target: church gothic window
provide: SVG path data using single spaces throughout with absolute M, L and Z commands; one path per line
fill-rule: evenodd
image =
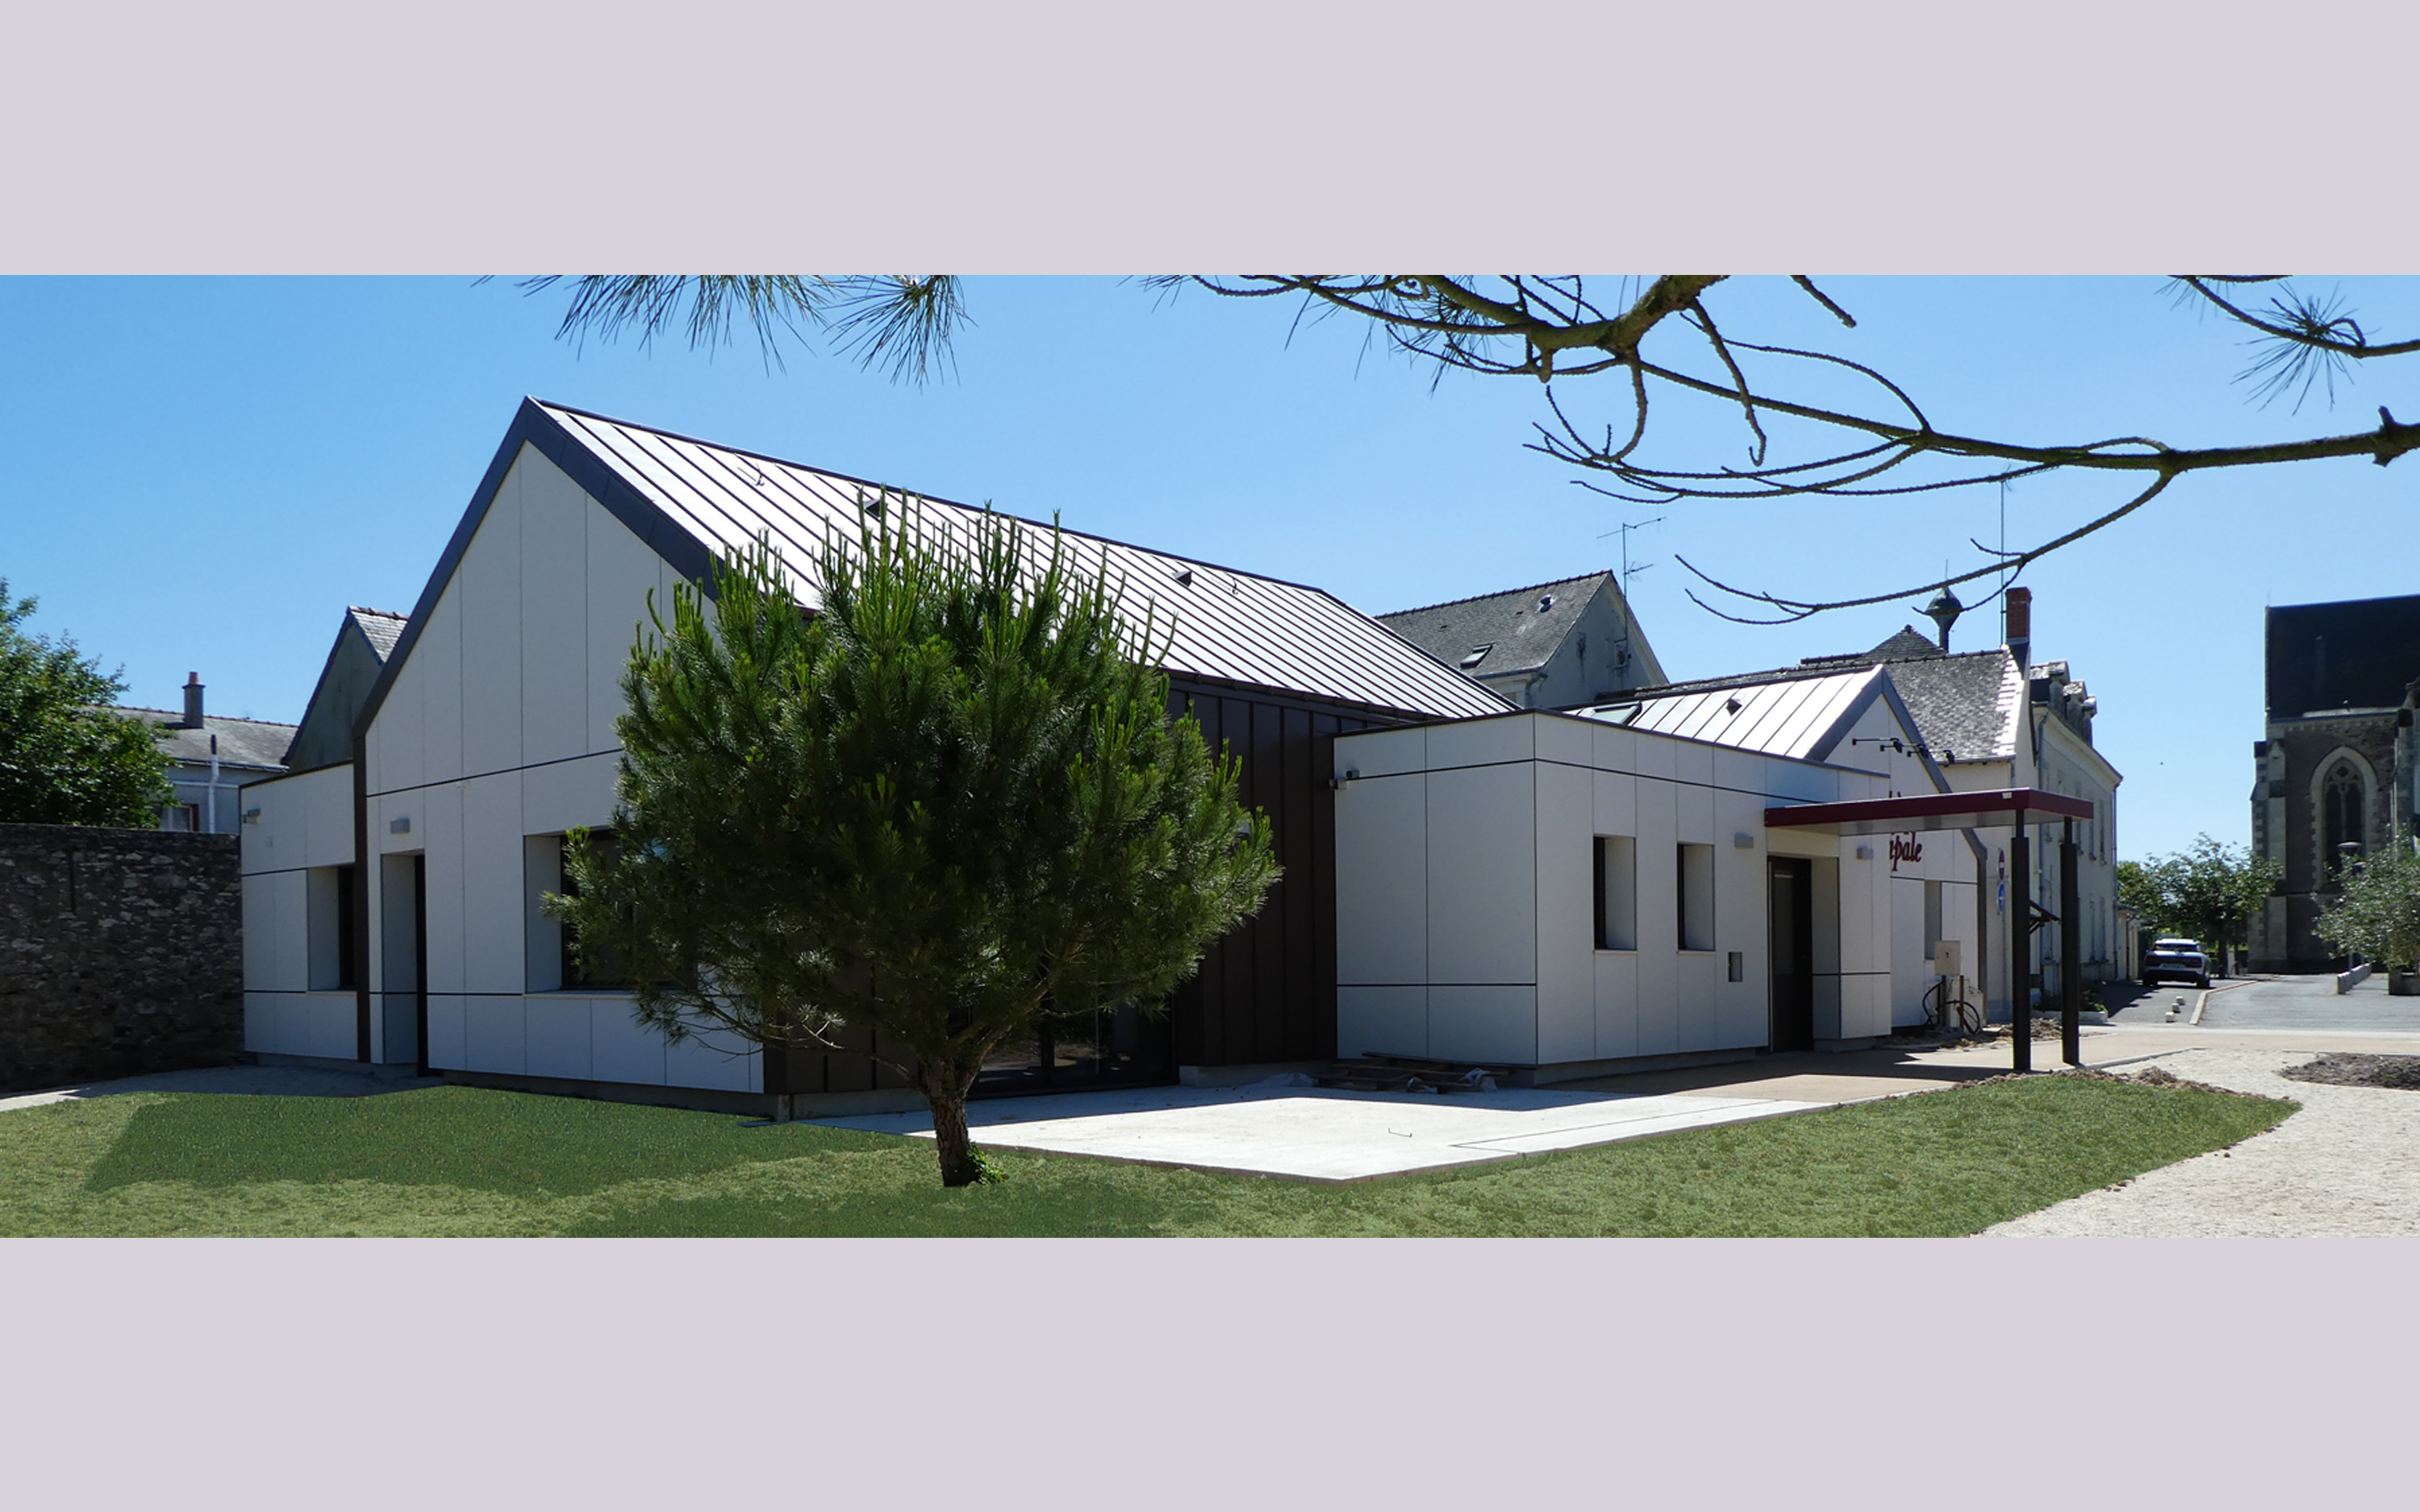
M 2328 775 L 2322 793 L 2321 828 L 2324 839 L 2324 855 L 2331 876 L 2341 863 L 2344 854 L 2339 846 L 2350 843 L 2366 848 L 2366 833 L 2363 782 L 2350 763 L 2340 762 Z

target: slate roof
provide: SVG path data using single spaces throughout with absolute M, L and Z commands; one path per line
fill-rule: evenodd
M 391 655 L 410 617 L 406 614 L 358 606 L 349 606 L 347 612 L 352 622 L 362 632 L 381 663 Z
M 1776 683 L 1833 678 L 1853 668 L 1885 666 L 1928 748 L 1945 764 L 1954 757 L 1960 764 L 2011 759 L 2015 752 L 2016 713 L 2023 700 L 2024 683 L 2006 647 L 1946 655 L 1936 645 L 1909 627 L 1866 654 L 1806 658 L 1799 666 L 1633 690 L 1628 698 L 1657 700 L 1719 690 L 1728 691 Z
M 829 532 L 857 534 L 862 503 L 881 495 L 877 484 L 532 399 L 525 401 L 369 699 L 380 702 L 505 471 L 525 443 L 553 461 L 685 578 L 704 579 L 717 558 L 768 535 L 784 558 L 798 602 L 811 607 L 820 599 L 811 570 Z M 1125 580 L 1125 604 L 1137 615 L 1155 610 L 1167 671 L 1424 717 L 1498 714 L 1512 703 L 1435 661 L 1385 627 L 1322 591 L 1066 530 L 1062 540 L 1078 567 Z M 926 528 L 954 534 L 970 530 L 984 512 L 932 496 L 892 489 Z M 1047 525 L 1028 532 L 1026 546 L 1037 563 L 1048 548 Z
M 1593 596 L 1613 579 L 1609 571 L 1380 615 L 1374 617 L 1448 668 L 1460 668 L 1465 658 L 1481 645 L 1493 647 L 1481 661 L 1467 669 L 1471 676 L 1485 678 L 1543 669 L 1575 627 Z
M 2307 713 L 2346 708 L 2399 708 L 2409 682 L 2420 676 L 2420 594 L 2329 603 L 2272 607 L 2265 611 L 2266 706 L 2271 718 L 2288 718 Z
M 116 710 L 153 725 L 156 742 L 176 761 L 206 768 L 211 758 L 210 736 L 218 737 L 218 757 L 222 766 L 240 766 L 283 771 L 284 756 L 298 726 L 205 714 L 202 729 L 180 729 L 183 712 L 127 707 Z

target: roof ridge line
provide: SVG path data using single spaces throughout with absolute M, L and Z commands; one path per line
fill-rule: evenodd
M 1615 575 L 1609 569 L 1599 570 L 1563 579 L 1544 581 L 1525 587 L 1495 591 L 1397 610 L 1380 612 L 1370 617 L 1380 619 L 1394 618 L 1488 599 L 1524 594 L 1597 578 L 1611 578 Z
M 739 447 L 527 395 L 526 400 L 546 409 L 557 410 L 604 424 L 660 436 L 718 452 L 796 469 L 843 483 L 896 493 L 908 499 L 978 515 L 985 514 L 1039 530 L 1053 530 L 1067 537 L 1121 547 L 1176 563 L 1207 568 L 1241 578 L 1319 594 L 1365 618 L 1377 618 L 1357 609 L 1326 588 L 1233 566 L 1203 558 L 1182 555 L 1157 548 L 1007 512 L 987 504 L 980 506 L 896 484 L 888 484 L 840 472 L 807 462 Z

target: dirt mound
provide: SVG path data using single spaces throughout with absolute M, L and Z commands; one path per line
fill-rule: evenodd
M 2328 1053 L 2306 1064 L 2283 1071 L 2280 1074 L 2289 1079 L 2325 1085 L 2420 1090 L 2420 1056 Z

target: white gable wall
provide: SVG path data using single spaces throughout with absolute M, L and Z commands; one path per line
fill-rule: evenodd
M 372 848 L 381 856 L 426 856 L 429 1064 L 436 1069 L 738 1090 L 762 1089 L 758 1057 L 737 1047 L 694 1042 L 673 1048 L 633 1021 L 627 994 L 532 989 L 527 838 L 611 822 L 617 745 L 613 723 L 624 708 L 619 681 L 650 594 L 668 616 L 675 576 L 661 559 L 535 448 L 525 446 L 507 472 L 398 671 L 365 736 Z M 394 1044 L 385 1016 L 408 1011 L 409 995 L 374 991 L 373 1045 Z M 389 910 L 373 897 L 373 978 L 390 953 L 382 935 Z
M 335 989 L 331 979 L 335 939 L 334 868 L 353 861 L 352 765 L 346 764 L 250 784 L 242 790 L 243 807 L 258 813 L 240 827 L 245 997 L 244 1047 L 253 1053 L 350 1060 L 357 1053 L 357 998 L 354 991 Z
M 1579 719 L 1532 714 L 1340 736 L 1336 768 L 1357 772 L 1336 802 L 1339 1050 L 1565 1070 L 1637 1057 L 1749 1049 L 1768 1042 L 1765 806 L 1778 795 L 1824 801 L 1883 796 L 1885 779 Z M 1788 835 L 1787 852 L 1819 856 L 1819 888 L 1838 899 L 1836 943 L 1819 946 L 1818 1037 L 1853 1040 L 1889 1031 L 1891 925 L 1887 867 L 1840 860 L 1844 842 L 1828 836 Z M 1595 949 L 1593 846 L 1599 834 L 1634 837 L 1637 859 L 1637 949 Z M 1714 949 L 1682 949 L 1677 911 L 1677 846 L 1709 844 L 1714 859 Z M 1729 980 L 1731 952 L 1742 955 L 1741 981 Z

